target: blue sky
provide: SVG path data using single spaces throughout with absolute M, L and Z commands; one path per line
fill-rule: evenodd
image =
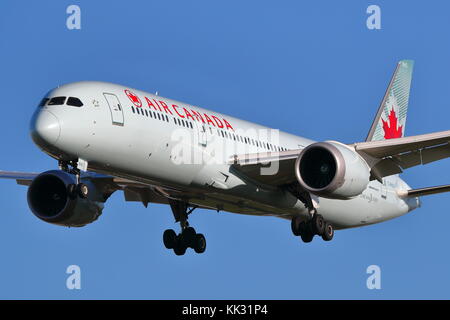
M 1 169 L 40 172 L 57 167 L 56 163 L 33 145 L 28 133 L 29 119 L 40 98 L 50 89 L 60 84 L 80 80 L 99 80 L 119 83 L 211 109 L 317 140 L 333 139 L 348 143 L 364 140 L 397 60 L 414 58 L 415 63 L 406 134 L 413 135 L 450 129 L 450 80 L 449 3 L 442 1 L 422 2 L 400 1 L 138 1 L 5 1 L 0 2 L 0 89 L 2 100 L 2 123 L 0 127 Z M 98 222 L 80 229 L 69 229 L 46 224 L 31 215 L 26 202 L 26 188 L 9 181 L 0 181 L 0 298 L 123 299 L 341 299 L 450 298 L 450 256 L 448 252 L 449 194 L 423 198 L 423 207 L 406 216 L 374 226 L 337 232 L 332 242 L 314 241 L 306 246 L 290 233 L 289 222 L 274 218 L 251 217 L 198 210 L 191 218 L 192 224 L 208 237 L 208 250 L 199 256 L 191 251 L 179 258 L 163 247 L 161 240 L 163 230 L 175 226 L 169 207 L 151 204 L 148 209 L 137 203 L 125 203 L 121 193 L 113 194 Z M 450 159 L 411 169 L 403 175 L 413 188 L 450 183 Z M 80 265 L 82 274 L 82 290 L 66 289 L 66 267 L 73 264 Z M 81 30 L 68 30 L 66 8 L 73 3 L 81 7 Z M 382 290 L 368 290 L 366 268 L 373 264 L 380 265 Z M 371 3 L 381 7 L 381 30 L 368 30 L 366 9 Z

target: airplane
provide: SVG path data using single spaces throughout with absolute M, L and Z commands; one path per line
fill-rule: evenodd
M 36 217 L 48 223 L 69 227 L 81 227 L 96 221 L 102 213 L 106 201 L 115 191 L 123 191 L 125 201 L 140 201 L 146 208 L 150 202 L 169 205 L 176 223 L 180 223 L 180 233 L 168 228 L 163 234 L 163 245 L 178 255 L 184 255 L 189 247 L 199 254 L 206 251 L 206 237 L 189 225 L 188 218 L 196 208 L 259 216 L 275 216 L 289 221 L 292 233 L 306 243 L 311 242 L 316 235 L 326 241 L 332 240 L 336 230 L 367 226 L 401 216 L 421 206 L 420 197 L 450 191 L 450 185 L 413 189 L 399 176 L 405 169 L 450 157 L 450 131 L 412 136 L 404 136 L 414 61 L 401 59 L 396 67 L 369 131 L 365 141 L 348 144 L 336 141 L 315 141 L 160 96 L 121 85 L 103 82 L 83 81 L 62 85 L 48 92 L 39 104 L 32 117 L 30 127 L 31 138 L 40 149 L 58 162 L 58 169 L 37 173 L 0 171 L 0 178 L 15 179 L 18 184 L 28 186 L 27 197 L 29 208 Z

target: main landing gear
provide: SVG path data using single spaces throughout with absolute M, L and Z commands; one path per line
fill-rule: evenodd
M 300 187 L 298 183 L 286 185 L 287 190 L 298 199 L 303 202 L 309 213 L 311 218 L 307 221 L 305 221 L 299 217 L 294 217 L 291 221 L 291 227 L 292 231 L 295 236 L 300 236 L 302 240 L 306 243 L 311 242 L 315 235 L 321 236 L 323 240 L 328 241 L 332 240 L 334 235 L 334 229 L 332 225 L 324 220 L 322 216 L 318 214 L 316 209 L 314 206 L 310 193 L 304 190 Z
M 312 241 L 315 235 L 321 236 L 324 241 L 332 241 L 334 234 L 334 229 L 332 225 L 324 220 L 320 214 L 314 213 L 312 217 L 309 221 L 304 221 L 299 217 L 294 217 L 291 221 L 291 227 L 292 231 L 295 236 L 300 236 L 303 242 L 308 243 Z
M 181 228 L 181 233 L 177 234 L 173 229 L 165 230 L 163 237 L 163 243 L 167 249 L 173 249 L 176 255 L 184 255 L 188 248 L 192 248 L 197 253 L 203 253 L 206 249 L 206 240 L 204 235 L 196 232 L 194 228 L 189 226 L 187 219 L 189 214 L 197 207 L 188 208 L 188 203 L 174 200 L 169 200 L 170 205 L 176 222 L 180 222 Z
M 58 163 L 60 170 L 75 175 L 75 184 L 69 184 L 67 187 L 67 193 L 71 199 L 75 199 L 77 196 L 84 199 L 88 197 L 89 193 L 89 189 L 87 185 L 81 182 L 80 181 L 80 170 L 78 169 L 78 165 L 76 161 L 59 161 Z

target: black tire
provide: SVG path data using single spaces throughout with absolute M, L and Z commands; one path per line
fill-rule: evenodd
M 317 214 L 315 214 L 312 219 L 311 222 L 312 226 L 312 230 L 315 234 L 320 235 L 321 235 L 324 233 L 325 225 L 326 224 L 325 221 L 321 215 Z
M 83 183 L 79 183 L 76 187 L 77 189 L 77 193 L 79 196 L 79 197 L 84 199 L 88 197 L 89 191 L 89 189 L 87 185 Z
M 175 254 L 178 256 L 181 256 L 185 254 L 187 249 L 187 248 L 182 240 L 181 236 L 177 236 L 175 243 L 175 245 L 173 249 Z
M 194 248 L 196 244 L 196 236 L 197 234 L 194 228 L 190 227 L 188 227 L 182 231 L 181 237 L 186 247 L 189 247 Z
M 302 232 L 300 236 L 303 242 L 308 243 L 309 243 L 313 240 L 314 236 L 314 233 L 309 230 L 309 228 L 305 228 L 303 232 Z
M 196 244 L 194 248 L 193 248 L 196 253 L 200 254 L 204 252 L 205 252 L 206 248 L 206 239 L 204 235 L 202 234 L 196 234 Z
M 333 239 L 334 235 L 334 228 L 330 223 L 326 223 L 325 226 L 324 231 L 322 235 L 322 239 L 325 241 L 331 241 Z
M 301 221 L 300 221 L 299 217 L 293 217 L 291 221 L 291 229 L 294 236 L 300 236 L 301 232 L 300 231 L 300 225 Z
M 166 230 L 165 230 L 163 234 L 163 240 L 164 246 L 168 249 L 172 249 L 175 247 L 177 239 L 177 235 L 174 230 L 170 229 Z

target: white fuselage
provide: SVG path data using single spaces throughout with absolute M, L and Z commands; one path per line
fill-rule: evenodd
M 246 214 L 277 216 L 287 218 L 297 215 L 306 217 L 308 213 L 304 204 L 290 193 L 279 188 L 260 185 L 234 171 L 229 161 L 231 157 L 238 154 L 292 150 L 302 149 L 314 141 L 183 103 L 119 85 L 100 82 L 78 82 L 58 87 L 47 94 L 49 98 L 61 96 L 78 98 L 85 104 L 80 107 L 65 105 L 48 105 L 38 108 L 32 119 L 33 130 L 40 126 L 42 134 L 37 143 L 41 149 L 56 159 L 71 160 L 83 159 L 90 165 L 88 170 L 137 181 L 168 190 L 176 190 L 188 195 L 191 204 L 218 210 Z M 405 214 L 419 206 L 418 198 L 404 199 L 397 196 L 397 190 L 410 189 L 398 176 L 384 178 L 383 184 L 377 181 L 371 181 L 366 189 L 360 196 L 347 200 L 337 200 L 314 197 L 318 212 L 338 229 L 360 226 L 380 222 Z

